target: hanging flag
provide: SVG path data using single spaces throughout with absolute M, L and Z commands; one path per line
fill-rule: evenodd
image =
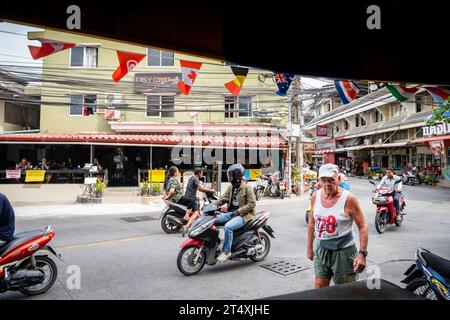
M 69 49 L 75 46 L 77 44 L 72 43 L 68 43 L 57 41 L 45 39 L 40 39 L 38 40 L 42 43 L 41 47 L 34 46 L 30 45 L 28 46 L 30 51 L 30 53 L 34 60 L 36 60 L 50 55 L 64 50 Z
M 85 116 L 94 115 L 94 108 L 87 105 L 84 105 L 82 109 L 82 115 Z
M 229 92 L 235 96 L 238 96 L 240 91 L 247 76 L 249 70 L 248 68 L 236 67 L 231 67 L 233 73 L 236 77 L 236 79 L 225 84 L 225 86 L 228 90 Z
M 358 86 L 351 81 L 339 81 L 335 80 L 335 86 L 344 105 L 349 103 L 355 99 L 360 90 Z
M 450 89 L 445 88 L 441 87 L 425 87 L 425 88 L 430 94 L 438 103 L 441 108 L 444 104 L 444 101 L 447 100 L 450 94 Z
M 276 91 L 276 95 L 277 94 L 281 96 L 286 96 L 288 90 L 295 75 L 294 74 L 282 73 L 274 73 L 274 77 L 279 90 Z
M 143 54 L 121 51 L 117 50 L 117 53 L 119 60 L 120 65 L 119 66 L 115 71 L 112 76 L 112 79 L 116 82 L 120 81 L 123 77 L 137 65 L 145 56 L 145 54 Z
M 416 88 L 408 88 L 404 86 L 396 86 L 387 84 L 386 86 L 389 91 L 399 102 L 403 102 L 407 100 L 415 93 L 420 89 Z
M 182 69 L 182 80 L 178 83 L 178 87 L 180 91 L 181 92 L 185 95 L 188 95 L 195 80 L 197 76 L 197 72 L 201 69 L 202 63 L 198 62 L 194 62 L 190 61 L 180 60 L 180 65 Z

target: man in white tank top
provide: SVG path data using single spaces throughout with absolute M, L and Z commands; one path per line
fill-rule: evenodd
M 314 261 L 315 279 L 315 288 L 328 287 L 332 278 L 336 285 L 356 280 L 356 274 L 365 270 L 368 242 L 368 227 L 358 201 L 355 196 L 348 191 L 339 187 L 341 180 L 339 169 L 335 164 L 327 164 L 320 167 L 319 173 L 320 189 L 312 195 L 311 204 L 311 210 L 308 227 L 307 258 Z M 359 253 L 356 248 L 353 231 L 353 221 L 357 226 L 359 230 L 360 248 Z

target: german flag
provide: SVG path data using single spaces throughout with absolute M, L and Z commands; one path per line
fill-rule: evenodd
M 229 92 L 235 96 L 238 96 L 248 73 L 248 68 L 235 67 L 231 67 L 232 71 L 236 78 L 236 79 L 225 84 L 225 86 Z

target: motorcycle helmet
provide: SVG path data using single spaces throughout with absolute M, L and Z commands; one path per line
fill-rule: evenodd
M 239 163 L 231 165 L 228 169 L 227 172 L 228 181 L 231 183 L 234 188 L 238 188 L 240 185 L 244 176 L 245 168 Z

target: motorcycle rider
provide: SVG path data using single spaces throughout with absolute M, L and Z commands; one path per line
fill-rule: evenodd
M 393 190 L 392 194 L 394 202 L 394 206 L 396 210 L 396 220 L 399 221 L 401 220 L 400 209 L 400 204 L 399 202 L 402 195 L 402 182 L 400 182 L 394 186 L 395 182 L 400 179 L 398 176 L 394 175 L 393 170 L 389 167 L 386 171 L 386 175 L 385 175 L 377 186 L 377 190 L 384 187 Z
M 217 225 L 224 225 L 225 236 L 224 237 L 223 251 L 216 260 L 219 262 L 224 262 L 230 257 L 233 238 L 233 231 L 243 227 L 248 222 L 256 218 L 256 213 L 255 209 L 256 205 L 256 200 L 255 195 L 251 186 L 244 183 L 243 179 L 244 175 L 244 167 L 238 163 L 230 166 L 227 171 L 228 180 L 231 184 L 226 191 L 223 196 L 229 200 L 228 208 L 222 207 L 222 210 L 226 211 L 218 216 L 215 223 Z M 219 199 L 214 205 L 220 206 L 224 205 L 224 201 Z
M 1 246 L 14 239 L 15 223 L 15 216 L 14 211 L 8 199 L 4 194 L 0 193 L 0 246 Z

